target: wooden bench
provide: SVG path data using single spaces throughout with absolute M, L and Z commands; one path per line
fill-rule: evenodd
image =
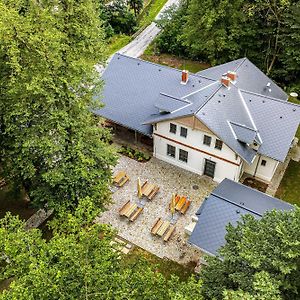
M 114 184 L 115 184 L 120 187 L 122 187 L 129 179 L 129 178 L 125 172 L 124 171 L 120 171 L 114 176 L 113 180 Z
M 156 222 L 154 224 L 151 230 L 151 233 L 155 235 L 163 223 L 164 222 L 160 219 L 162 218 L 158 218 Z
M 191 201 L 187 200 L 186 201 L 184 205 L 180 211 L 182 215 L 183 214 L 184 215 L 189 207 L 191 203 Z
M 163 236 L 166 231 L 169 227 L 170 226 L 170 222 L 168 221 L 164 221 L 163 224 L 162 224 L 157 232 L 158 237 L 159 236 Z
M 124 216 L 126 216 L 128 218 L 130 217 L 133 212 L 134 212 L 137 207 L 137 204 L 136 203 L 132 203 L 130 207 L 129 207 L 127 211 L 125 211 Z
M 181 198 L 178 202 L 175 208 L 176 210 L 180 211 L 184 205 L 186 201 L 186 197 L 182 196 L 184 197 L 181 197 Z
M 149 200 L 152 200 L 157 193 L 158 193 L 159 189 L 159 187 L 158 186 L 154 186 L 153 190 L 151 192 L 148 197 Z
M 142 213 L 143 209 L 141 206 L 140 208 L 138 208 L 130 218 L 129 220 L 132 222 L 136 220 L 138 216 Z
M 127 211 L 131 204 L 130 201 L 127 201 L 122 207 L 119 211 L 119 213 L 121 216 L 124 215 L 125 212 Z
M 173 225 L 171 225 L 168 230 L 164 238 L 165 243 L 166 242 L 168 241 L 175 230 L 175 226 Z
M 129 181 L 130 178 L 126 175 L 125 175 L 121 182 L 120 181 L 117 185 L 120 187 L 121 187 L 128 181 Z

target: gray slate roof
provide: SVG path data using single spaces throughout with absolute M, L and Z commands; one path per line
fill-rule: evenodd
M 105 107 L 94 112 L 95 113 L 117 123 L 151 137 L 153 123 L 189 116 L 195 116 L 209 128 L 217 136 L 243 159 L 248 163 L 253 162 L 256 152 L 246 144 L 252 140 L 251 132 L 256 132 L 255 140 L 261 144 L 257 152 L 279 161 L 284 161 L 298 126 L 300 118 L 300 106 L 286 102 L 287 95 L 273 82 L 246 58 L 241 59 L 202 71 L 196 74 L 189 74 L 189 79 L 186 85 L 181 84 L 181 71 L 122 55 L 117 53 L 110 62 L 103 75 L 105 85 L 102 97 Z M 220 81 L 222 75 L 228 71 L 234 71 L 238 74 L 236 82 L 231 84 L 229 89 L 223 86 Z M 238 124 L 242 127 L 249 128 L 249 130 L 232 129 L 232 124 Z
M 197 213 L 198 217 L 198 221 L 190 237 L 189 242 L 209 254 L 214 255 L 218 255 L 218 251 L 221 246 L 225 245 L 226 227 L 229 223 L 234 226 L 240 221 L 242 216 L 248 214 L 252 215 L 255 219 L 260 219 L 266 212 L 274 209 L 284 211 L 288 211 L 293 209 L 293 206 L 280 200 L 228 179 L 224 179 L 205 201 L 203 203 Z
M 240 141 L 248 144 L 252 144 L 254 142 L 257 135 L 257 131 L 254 129 L 238 123 L 232 122 L 230 122 L 230 125 L 236 136 L 236 138 Z

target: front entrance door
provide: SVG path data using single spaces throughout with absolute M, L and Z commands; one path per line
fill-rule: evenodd
M 206 175 L 210 177 L 214 178 L 215 169 L 216 163 L 210 160 L 206 159 L 205 158 L 205 162 L 204 175 Z

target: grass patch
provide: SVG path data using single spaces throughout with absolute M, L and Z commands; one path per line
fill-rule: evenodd
M 195 263 L 191 263 L 185 266 L 173 261 L 166 259 L 162 259 L 140 248 L 136 247 L 134 250 L 124 257 L 124 262 L 126 266 L 132 266 L 141 259 L 146 260 L 156 271 L 161 273 L 168 279 L 173 275 L 177 275 L 182 281 L 186 281 L 194 272 Z
M 191 72 L 192 73 L 196 73 L 202 70 L 209 68 L 210 66 L 209 64 L 197 61 L 195 61 L 188 59 L 181 58 L 173 55 L 167 54 L 158 54 L 160 55 L 153 54 L 154 45 L 150 45 L 146 50 L 145 52 L 141 57 L 142 59 L 159 64 L 182 70 L 185 69 Z
M 167 1 L 168 0 L 153 0 L 146 6 L 144 10 L 141 14 L 139 21 L 139 28 L 141 28 L 150 25 L 152 21 L 153 21 L 160 11 Z
M 133 39 L 131 38 L 133 37 L 122 34 L 120 34 L 111 38 L 110 43 L 109 41 L 107 53 L 109 56 L 113 54 L 118 51 L 126 45 Z
M 291 160 L 284 175 L 284 176 L 276 193 L 276 197 L 277 197 L 292 204 L 297 204 L 300 208 L 300 163 L 295 161 Z

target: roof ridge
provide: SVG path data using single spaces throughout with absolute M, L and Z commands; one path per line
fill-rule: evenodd
M 245 89 L 240 89 L 241 92 L 243 92 L 256 95 L 262 97 L 267 98 L 271 100 L 273 100 L 278 102 L 290 104 L 294 106 L 300 107 L 300 105 L 292 102 L 290 102 L 286 100 L 282 100 L 278 98 L 273 97 L 261 94 L 250 91 L 244 90 Z
M 244 206 L 241 204 L 237 204 L 237 203 L 230 200 L 224 197 L 214 193 L 213 191 L 211 194 L 212 195 L 213 195 L 218 198 L 234 205 L 250 212 L 255 214 L 259 216 L 263 216 L 261 214 L 249 208 Z
M 195 111 L 197 112 L 194 112 L 194 115 L 198 114 L 199 112 L 211 99 L 219 90 L 222 86 L 221 83 L 220 85 L 207 99 L 198 109 L 198 110 Z
M 229 121 L 230 123 L 238 126 L 243 127 L 247 129 L 251 130 L 255 132 L 258 132 L 258 130 L 251 128 L 249 126 L 242 124 L 232 121 Z
M 243 187 L 244 188 L 249 189 L 257 193 L 262 194 L 265 196 L 269 197 L 267 198 L 275 199 L 275 200 L 292 207 L 294 206 L 292 205 L 291 204 L 276 197 L 274 197 L 261 191 L 245 185 L 240 182 L 234 181 L 228 178 L 223 179 L 230 182 L 231 182 L 235 184 L 237 184 Z
M 175 71 L 182 72 L 182 70 L 175 68 L 164 65 L 163 65 L 149 61 L 143 59 L 131 57 L 121 53 L 118 52 L 114 54 L 114 56 L 116 55 L 131 59 L 137 61 L 139 61 L 156 66 L 160 68 L 175 70 Z M 188 72 L 190 73 L 189 76 L 194 76 L 194 77 L 207 79 L 213 81 L 217 81 L 211 78 L 200 75 L 201 76 L 194 74 L 196 73 Z
M 239 65 L 235 68 L 234 72 L 237 72 L 238 70 L 243 64 L 247 59 L 248 61 L 247 57 L 244 57 Z
M 190 101 L 186 100 L 183 98 L 178 98 L 176 97 L 163 92 L 160 92 L 159 94 L 173 99 L 176 100 L 189 104 L 191 103 Z

